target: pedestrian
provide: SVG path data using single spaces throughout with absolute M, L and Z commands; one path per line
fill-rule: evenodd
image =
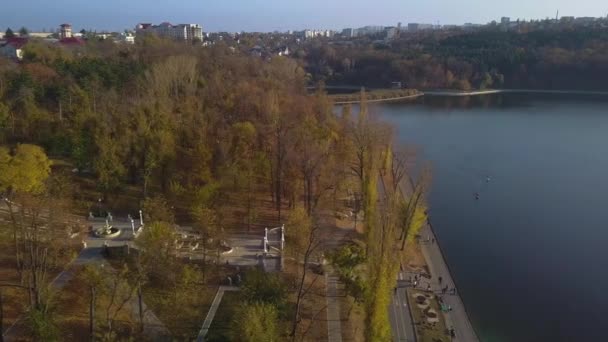
M 417 287 L 417 283 L 418 283 L 416 279 L 413 284 L 414 286 L 415 289 Z
M 427 291 L 431 291 L 431 284 L 429 284 L 431 283 L 427 284 Z
M 438 280 L 439 284 L 443 283 L 442 282 L 442 277 L 440 276 L 439 275 Z
M 453 295 L 456 295 L 456 288 L 454 287 L 453 286 L 452 291 Z
M 397 291 L 397 287 L 395 287 L 394 289 L 394 293 L 396 296 Z

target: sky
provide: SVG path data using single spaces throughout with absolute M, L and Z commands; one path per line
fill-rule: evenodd
M 58 27 L 62 23 L 71 23 L 75 29 L 114 30 L 132 29 L 139 22 L 159 23 L 165 21 L 173 23 L 195 23 L 203 26 L 204 31 L 261 31 L 315 29 L 338 29 L 371 25 L 393 26 L 400 22 L 404 24 L 412 22 L 442 24 L 486 23 L 504 16 L 523 19 L 541 19 L 555 16 L 558 9 L 561 16 L 606 16 L 608 12 L 608 0 L 394 0 L 185 0 L 105 0 L 99 1 L 77 0 L 29 0 L 13 1 L 7 0 L 0 6 L 0 29 L 26 27 L 33 31 Z

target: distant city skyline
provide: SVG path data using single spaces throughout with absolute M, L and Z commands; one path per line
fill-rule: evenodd
M 132 0 L 128 1 L 108 0 L 101 2 L 83 2 L 79 0 L 31 0 L 26 2 L 13 1 L 3 4 L 0 16 L 0 28 L 3 32 L 8 26 L 15 30 L 23 26 L 35 31 L 55 29 L 63 22 L 71 23 L 76 30 L 86 29 L 115 31 L 134 28 L 139 22 L 160 23 L 166 21 L 173 23 L 194 23 L 203 25 L 203 31 L 258 31 L 262 32 L 296 30 L 311 28 L 339 30 L 343 28 L 354 28 L 369 25 L 395 26 L 399 21 L 405 24 L 414 22 L 445 25 L 450 24 L 478 23 L 483 24 L 504 16 L 523 20 L 553 18 L 559 9 L 559 16 L 583 16 L 604 17 L 608 11 L 608 3 L 603 0 L 580 0 L 575 2 L 568 0 L 515 0 L 490 3 L 480 0 L 461 0 L 457 2 L 445 0 L 428 0 L 423 3 L 404 0 L 381 0 L 363 3 L 343 0 L 310 0 L 303 2 L 296 2 L 276 0 L 229 0 L 216 3 L 205 3 L 199 0 L 184 0 L 176 2 L 166 0 L 156 1 Z

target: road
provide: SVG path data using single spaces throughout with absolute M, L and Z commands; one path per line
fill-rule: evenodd
M 389 317 L 392 330 L 393 340 L 395 342 L 412 342 L 416 341 L 416 338 L 413 325 L 407 296 L 406 287 L 410 285 L 404 272 L 399 272 L 396 287 L 397 285 L 397 290 L 394 292 L 389 310 Z

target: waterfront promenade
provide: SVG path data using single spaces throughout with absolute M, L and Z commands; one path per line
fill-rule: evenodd
M 433 292 L 440 294 L 442 287 L 456 288 L 455 294 L 446 294 L 442 296 L 444 303 L 453 309 L 445 314 L 447 329 L 453 328 L 455 332 L 455 338 L 451 341 L 474 342 L 479 341 L 467 314 L 465 307 L 453 278 L 441 251 L 439 243 L 428 220 L 420 232 L 420 236 L 431 241 L 421 241 L 420 246 L 427 265 L 432 276 L 430 283 Z M 422 281 L 421 285 L 424 289 L 426 281 Z M 438 281 L 439 277 L 442 277 L 441 285 Z

